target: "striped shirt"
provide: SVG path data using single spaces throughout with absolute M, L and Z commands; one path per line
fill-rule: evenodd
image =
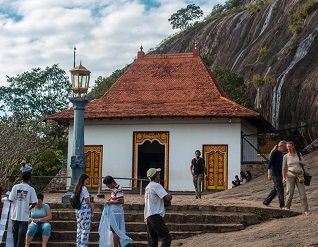
M 122 200 L 124 199 L 124 195 L 123 190 L 119 184 L 117 184 L 111 191 L 111 200 Z

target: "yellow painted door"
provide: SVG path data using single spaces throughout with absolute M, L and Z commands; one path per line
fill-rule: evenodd
M 84 150 L 86 161 L 86 174 L 90 177 L 94 177 L 90 179 L 90 184 L 86 186 L 89 187 L 93 187 L 95 188 L 102 185 L 102 161 L 103 147 L 100 145 L 93 145 L 89 146 L 84 146 Z
M 210 190 L 224 190 L 228 188 L 227 182 L 228 166 L 228 145 L 203 145 L 203 157 L 205 161 L 207 170 L 207 180 L 205 183 L 205 189 Z

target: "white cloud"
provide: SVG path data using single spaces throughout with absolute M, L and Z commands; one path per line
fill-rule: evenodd
M 43 68 L 57 64 L 67 72 L 73 68 L 73 47 L 76 46 L 76 66 L 82 59 L 82 64 L 92 72 L 92 83 L 99 76 L 108 77 L 114 70 L 123 68 L 127 64 L 131 63 L 136 56 L 141 43 L 146 51 L 156 46 L 164 39 L 175 32 L 168 21 L 169 17 L 179 9 L 185 7 L 193 2 L 182 0 L 99 0 L 47 0 L 43 1 L 25 0 L 0 0 L 0 86 L 7 86 L 6 75 L 14 76 L 38 67 Z M 194 3 L 203 9 L 205 16 L 211 12 L 213 5 L 226 2 L 223 0 L 201 0 Z

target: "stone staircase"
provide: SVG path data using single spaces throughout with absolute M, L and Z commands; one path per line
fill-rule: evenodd
M 241 230 L 250 225 L 261 223 L 262 221 L 277 218 L 288 217 L 300 214 L 292 211 L 284 211 L 277 209 L 248 207 L 226 206 L 178 205 L 174 205 L 166 210 L 165 221 L 170 231 L 173 240 L 178 239 L 182 239 L 204 233 L 215 233 L 235 231 Z M 76 224 L 75 213 L 69 204 L 54 203 L 56 204 L 50 204 L 52 210 L 53 220 L 51 221 L 52 227 L 52 233 L 48 245 L 50 247 L 56 246 L 65 247 L 75 246 L 76 232 Z M 143 205 L 135 204 L 125 204 L 125 215 L 127 235 L 135 241 L 128 246 L 142 247 L 147 246 L 146 224 L 143 221 Z M 103 205 L 95 203 L 96 211 L 94 215 L 91 229 L 89 246 L 98 246 L 99 235 L 98 232 L 99 222 Z M 41 235 L 36 235 L 31 245 L 35 247 L 41 246 Z

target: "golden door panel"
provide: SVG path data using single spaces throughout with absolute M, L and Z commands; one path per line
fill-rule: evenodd
M 154 141 L 158 141 L 158 143 L 164 146 L 164 173 L 163 188 L 168 189 L 169 167 L 169 132 L 165 131 L 159 131 L 157 132 L 134 132 L 133 135 L 133 178 L 138 178 L 138 146 L 142 145 L 147 141 L 153 142 Z M 133 185 L 134 188 L 137 188 L 138 185 L 137 180 L 134 180 Z
M 206 163 L 207 173 L 207 180 L 204 187 L 209 190 L 224 190 L 228 188 L 227 182 L 228 172 L 228 145 L 203 145 L 203 157 Z
M 102 174 L 102 162 L 103 146 L 99 145 L 92 145 L 90 146 L 85 146 L 84 148 L 84 152 L 86 160 L 86 168 L 85 170 L 87 175 L 91 177 L 95 177 L 90 179 L 90 184 L 86 186 L 88 187 L 98 187 L 99 181 L 101 186 L 102 182 L 101 180 Z M 97 178 L 100 177 L 99 179 Z

